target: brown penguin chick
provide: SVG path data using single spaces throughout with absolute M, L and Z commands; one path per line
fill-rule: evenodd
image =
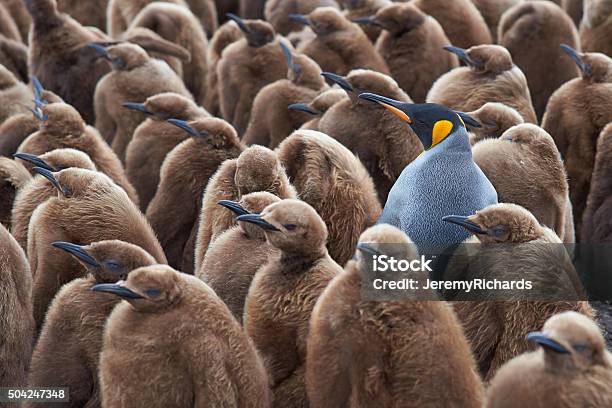
M 235 127 L 238 134 L 243 134 L 246 130 L 250 117 L 253 102 L 257 94 L 265 85 L 286 77 L 288 67 L 272 26 L 267 22 L 260 20 L 242 20 L 236 16 L 232 16 L 243 32 L 243 38 L 230 44 L 224 49 L 221 58 L 216 65 L 217 75 L 217 91 L 219 96 L 220 110 L 223 117 Z
M 515 109 L 501 103 L 495 102 L 487 102 L 479 108 L 467 114 L 481 124 L 481 128 L 469 127 L 469 131 L 470 143 L 473 145 L 478 142 L 485 139 L 491 138 L 495 139 L 502 135 L 508 129 L 516 125 L 524 123 L 524 119 Z
M 306 15 L 291 15 L 292 20 L 307 25 L 317 36 L 302 41 L 297 48 L 299 52 L 307 55 L 316 61 L 320 66 L 322 70 L 336 73 L 340 75 L 346 75 L 353 69 L 359 68 L 368 69 L 386 74 L 390 73 L 387 65 L 367 36 L 358 26 L 350 21 L 338 10 L 332 7 L 320 7 Z
M 28 40 L 28 35 L 32 20 L 23 0 L 1 0 L 0 2 L 11 16 L 12 21 L 15 23 L 20 33 L 23 43 L 27 44 Z
M 23 42 L 19 29 L 12 17 L 10 13 L 4 5 L 3 3 L 0 3 L 0 35 L 15 41 Z
M 612 168 L 610 159 L 612 152 L 612 122 L 604 128 L 598 139 L 595 162 L 590 189 L 583 217 L 582 228 L 580 236 L 582 242 L 600 243 L 605 242 L 612 242 Z
M 236 319 L 242 323 L 245 300 L 251 283 L 255 274 L 260 267 L 267 263 L 269 255 L 278 251 L 278 250 L 268 245 L 263 230 L 257 226 L 246 222 L 239 222 L 237 226 L 232 227 L 220 234 L 211 245 L 196 275 L 213 289 L 220 298 L 228 307 Z M 234 216 L 256 213 L 260 213 L 267 206 L 281 200 L 276 196 L 268 192 L 257 192 L 243 196 L 239 202 L 223 200 L 218 203 Z
M 277 152 L 281 162 L 285 166 L 287 174 L 298 192 L 298 197 L 312 206 L 325 222 L 329 233 L 328 249 L 331 257 L 343 266 L 352 256 L 360 234 L 367 228 L 374 224 L 380 215 L 381 209 L 374 184 L 365 167 L 353 153 L 337 141 L 323 133 L 309 130 L 297 130 L 280 145 Z
M 563 53 L 559 48 L 559 44 L 567 44 L 574 48 L 578 46 L 578 33 L 571 19 L 560 7 L 549 1 L 528 1 L 516 5 L 505 12 L 499 24 L 498 40 L 500 45 L 504 46 L 512 55 L 512 59 L 525 75 L 531 92 L 533 104 L 538 120 L 542 118 L 549 98 L 560 85 L 580 74 L 577 68 Z
M 270 393 L 267 372 L 255 348 L 227 307 L 206 284 L 195 277 L 180 273 L 165 265 L 156 265 L 137 269 L 130 273 L 127 280 L 112 284 L 95 285 L 92 290 L 112 293 L 126 300 L 116 306 L 108 319 L 104 334 L 99 373 L 102 405 L 135 408 L 156 406 L 173 407 L 203 406 L 264 408 L 270 405 Z M 152 391 L 142 395 L 142 386 Z
M 321 118 L 318 126 L 320 131 L 336 139 L 356 155 L 371 175 L 378 193 L 379 200 L 384 203 L 391 188 L 405 167 L 415 159 L 423 150 L 422 143 L 411 130 L 407 133 L 402 121 L 382 106 L 357 97 L 361 92 L 372 92 L 405 102 L 412 102 L 409 97 L 390 76 L 367 70 L 354 70 L 345 78 L 326 73 L 328 78 L 333 78 L 347 93 L 349 97 L 333 105 Z
M 154 0 L 110 0 L 107 9 L 107 31 L 112 38 L 119 38 L 126 31 L 132 22 L 141 11 L 148 5 L 155 2 Z M 217 9 L 213 0 L 164 0 L 165 3 L 170 3 L 180 5 L 191 10 L 198 19 L 203 29 L 207 32 L 209 36 L 216 30 L 217 18 Z
M 33 352 L 28 381 L 29 387 L 70 387 L 70 407 L 101 406 L 101 400 L 98 377 L 98 367 L 99 355 L 102 350 L 103 332 L 106 320 L 120 299 L 115 296 L 90 290 L 95 284 L 112 283 L 126 279 L 131 270 L 158 263 L 153 257 L 138 246 L 118 240 L 106 240 L 82 246 L 66 242 L 55 242 L 53 246 L 70 254 L 83 265 L 87 272 L 86 277 L 73 280 L 62 287 L 51 304 L 37 344 Z M 25 403 L 24 407 L 32 407 L 40 405 Z
M 469 0 L 455 0 L 451 2 L 444 0 L 415 0 L 414 4 L 424 12 L 437 20 L 444 30 L 451 43 L 459 47 L 466 48 L 477 45 L 491 43 L 492 39 L 488 28 L 483 17 L 473 3 Z
M 531 95 L 526 78 L 521 69 L 514 64 L 512 57 L 507 49 L 498 45 L 487 45 L 474 46 L 466 50 L 452 46 L 444 47 L 448 52 L 456 54 L 468 66 L 458 67 L 443 75 L 433 84 L 427 96 L 427 102 L 447 106 L 453 109 L 463 111 L 471 111 L 477 109 L 487 102 L 497 102 L 502 103 L 518 111 L 526 122 L 537 123 L 536 112 L 531 102 Z
M 574 221 L 579 232 L 592 177 L 597 139 L 602 130 L 612 119 L 612 112 L 609 107 L 612 106 L 612 59 L 604 54 L 596 53 L 580 53 L 569 47 L 563 45 L 564 49 L 576 62 L 582 72 L 582 76 L 567 82 L 554 92 L 549 101 L 541 126 L 552 135 L 565 163 L 570 183 L 570 195 L 574 210 Z M 572 60 L 566 56 L 566 60 Z
M 469 230 L 474 235 L 465 241 L 465 249 L 476 252 L 467 258 L 474 263 L 460 277 L 452 274 L 464 263 L 454 255 L 449 264 L 451 271 L 445 279 L 498 279 L 519 281 L 524 278 L 532 282 L 532 290 L 521 293 L 510 293 L 502 297 L 499 293 L 484 293 L 477 295 L 461 292 L 457 296 L 445 298 L 453 300 L 453 308 L 462 324 L 475 356 L 481 373 L 486 381 L 490 380 L 498 369 L 507 361 L 531 347 L 524 339 L 525 333 L 540 328 L 546 319 L 559 312 L 569 310 L 578 311 L 588 316 L 594 315 L 587 301 L 576 300 L 584 296 L 574 268 L 558 236 L 550 229 L 540 226 L 536 218 L 524 208 L 514 204 L 503 203 L 490 206 L 469 217 L 452 216 L 446 217 L 446 221 L 456 223 Z
M 563 162 L 552 137 L 544 130 L 534 124 L 520 124 L 506 131 L 497 139 L 484 140 L 474 145 L 472 151 L 474 160 L 494 186 L 497 192 L 499 202 L 518 204 L 531 212 L 540 223 L 555 231 L 562 240 L 567 236 L 574 237 L 574 230 L 566 234 L 566 213 L 569 188 Z
M 99 81 L 95 93 L 96 127 L 106 141 L 110 144 L 123 163 L 125 159 L 125 150 L 137 126 L 145 119 L 142 114 L 122 108 L 121 103 L 125 101 L 144 101 L 147 97 L 164 92 L 175 92 L 191 99 L 191 97 L 180 77 L 163 61 L 151 58 L 147 54 L 144 49 L 134 44 L 124 43 L 105 48 L 94 44 L 90 45 L 112 64 L 113 70 Z
M 154 196 L 159 183 L 161 167 L 168 153 L 177 145 L 187 139 L 189 135 L 183 130 L 165 121 L 172 118 L 188 121 L 210 116 L 206 110 L 198 106 L 190 99 L 175 93 L 169 92 L 155 95 L 148 98 L 142 103 L 128 102 L 122 103 L 125 108 L 139 111 L 147 117 L 136 129 L 132 138 L 126 149 L 126 160 L 125 165 L 126 175 L 137 190 L 141 208 L 144 212 Z
M 102 138 L 96 129 L 85 124 L 76 109 L 66 103 L 52 103 L 42 106 L 40 117 L 41 121 L 40 130 L 28 136 L 18 148 L 19 152 L 40 155 L 59 148 L 72 148 L 85 152 L 95 164 L 98 170 L 106 174 L 122 188 L 126 191 L 131 200 L 138 204 L 138 196 L 126 176 L 123 168 L 117 156 Z M 32 168 L 27 163 L 25 167 Z
M 23 187 L 29 181 L 31 177 L 27 169 L 22 165 L 6 157 L 0 157 L 0 223 L 6 226 L 7 228 L 11 228 L 11 214 L 16 196 L 19 189 Z
M 510 8 L 522 2 L 524 0 L 472 0 L 472 2 L 476 7 L 482 16 L 489 29 L 493 43 L 497 43 L 497 37 L 499 21 L 504 12 Z
M 580 28 L 580 44 L 584 52 L 600 52 L 612 57 L 612 46 L 609 39 L 612 37 L 612 23 L 609 18 L 612 11 L 612 1 L 608 0 L 586 0 L 584 3 L 584 14 L 579 26 Z
M 376 49 L 385 60 L 390 69 L 391 75 L 398 83 L 400 87 L 417 103 L 424 103 L 427 93 L 437 78 L 459 65 L 457 57 L 444 51 L 443 47 L 450 43 L 439 23 L 433 18 L 427 15 L 414 5 L 410 3 L 403 4 L 394 3 L 380 9 L 375 15 L 359 20 L 369 26 L 372 25 L 382 27 L 383 31 L 376 43 Z
M 34 322 L 32 314 L 32 279 L 28 262 L 25 253 L 5 227 L 0 224 L 0 274 L 0 290 L 2 297 L 0 304 L 0 329 L 3 333 L 0 351 L 0 382 L 3 386 L 24 387 L 27 383 L 27 374 L 33 345 L 34 331 Z
M 208 45 L 207 52 L 207 58 L 208 68 L 206 82 L 207 89 L 203 105 L 209 112 L 215 116 L 221 116 L 219 102 L 219 92 L 217 84 L 218 80 L 216 67 L 221 58 L 222 51 L 230 44 L 243 38 L 240 28 L 235 22 L 230 20 L 221 25 L 214 34 Z
M 84 26 L 92 26 L 104 31 L 106 30 L 106 12 L 109 0 L 101 0 L 92 2 L 77 0 L 57 0 L 57 7 L 60 12 L 65 13 L 70 16 Z
M 299 31 L 303 28 L 303 24 L 290 20 L 289 16 L 292 14 L 307 14 L 319 7 L 331 7 L 338 8 L 338 3 L 334 0 L 311 0 L 307 1 L 295 0 L 267 0 L 265 6 L 264 14 L 266 20 L 272 25 L 278 34 L 286 35 L 292 32 Z
M 553 316 L 546 321 L 541 332 L 532 332 L 527 335 L 527 339 L 539 346 L 537 350 L 517 356 L 502 367 L 492 381 L 487 392 L 487 407 L 498 408 L 521 406 L 546 406 L 563 408 L 578 407 L 600 407 L 612 405 L 612 355 L 606 350 L 603 336 L 600 329 L 594 321 L 583 315 L 573 312 L 564 312 Z
M 14 74 L 21 82 L 28 82 L 27 54 L 28 50 L 26 46 L 22 43 L 5 37 L 0 34 L 0 65 L 2 65 Z
M 326 249 L 327 231 L 325 224 L 313 208 L 304 202 L 292 198 L 268 205 L 260 214 L 249 214 L 237 217 L 239 221 L 251 222 L 264 229 L 268 244 L 277 249 L 278 253 L 270 258 L 256 273 L 247 295 L 243 320 L 246 332 L 253 341 L 267 366 L 274 397 L 273 406 L 292 407 L 303 407 L 308 405 L 305 381 L 307 341 L 310 316 L 317 300 L 331 279 L 342 272 L 342 268 L 330 257 Z
M 12 72 L 2 65 L 0 65 L 0 123 L 2 123 L 13 115 L 27 112 L 28 110 L 27 106 L 31 105 L 31 103 L 33 96 L 31 91 L 26 84 L 20 82 Z
M 189 9 L 179 5 L 162 2 L 153 2 L 144 8 L 134 19 L 130 25 L 128 32 L 137 27 L 144 27 L 152 30 L 165 39 L 183 47 L 190 55 L 190 60 L 182 62 L 182 77 L 186 87 L 192 94 L 198 105 L 203 103 L 207 92 L 206 79 L 208 68 L 206 57 L 207 39 L 200 23 Z
M 347 19 L 354 22 L 358 22 L 360 19 L 369 17 L 374 15 L 381 9 L 393 3 L 389 0 L 340 0 L 340 4 L 343 6 L 345 15 Z M 362 29 L 366 34 L 373 44 L 375 43 L 381 32 L 382 28 L 379 26 L 371 24 L 373 25 L 365 25 L 361 26 Z
M 195 249 L 195 271 L 200 270 L 208 248 L 211 242 L 224 231 L 236 225 L 235 216 L 230 212 L 218 205 L 221 200 L 239 201 L 243 196 L 255 192 L 266 191 L 283 199 L 297 197 L 297 193 L 291 184 L 276 153 L 262 146 L 254 145 L 245 149 L 236 159 L 226 160 L 218 169 L 207 184 L 202 200 L 202 205 Z
M 50 198 L 36 209 L 31 217 L 28 234 L 28 255 L 34 278 L 33 298 L 34 306 L 34 315 L 38 328 L 42 325 L 48 305 L 62 285 L 76 278 L 83 277 L 85 269 L 69 255 L 50 246 L 54 241 L 68 241 L 83 244 L 110 239 L 117 239 L 138 245 L 152 255 L 158 263 L 166 263 L 165 255 L 151 227 L 127 194 L 108 177 L 102 173 L 84 169 L 68 168 L 56 173 L 37 167 L 36 171 L 48 179 L 58 190 L 57 196 Z
M 16 195 L 11 216 L 11 233 L 24 250 L 27 250 L 28 229 L 31 217 L 37 207 L 53 196 L 57 195 L 57 190 L 47 179 L 37 174 L 36 174 L 19 189 Z M 55 149 L 39 156 L 36 156 L 24 153 L 16 153 L 15 158 L 50 171 L 59 171 L 65 168 L 74 167 L 92 170 L 96 170 L 95 166 L 87 154 L 81 151 L 73 149 Z
M 454 406 L 459 407 L 483 407 L 484 391 L 469 345 L 458 321 L 449 304 L 435 299 L 435 294 L 420 290 L 419 295 L 429 296 L 432 300 L 378 300 L 368 301 L 362 298 L 362 277 L 370 271 L 372 255 L 384 253 L 407 261 L 419 259 L 416 247 L 403 232 L 387 224 L 381 224 L 367 230 L 360 237 L 358 259 L 349 261 L 342 272 L 332 280 L 317 301 L 310 320 L 307 360 L 307 384 L 309 400 L 312 407 L 368 406 L 385 407 L 413 406 L 424 407 Z M 444 349 L 445 361 L 441 361 L 435 356 Z M 439 387 L 444 383 L 444 392 L 440 394 Z
M 84 27 L 71 17 L 58 11 L 55 0 L 27 0 L 25 2 L 32 17 L 32 30 L 30 38 L 29 57 L 29 70 L 31 75 L 37 76 L 46 88 L 58 94 L 69 104 L 75 107 L 89 124 L 94 124 L 94 116 L 93 97 L 96 84 L 101 77 L 109 71 L 108 65 L 102 61 L 98 61 L 96 53 L 86 45 L 96 41 L 109 41 L 93 31 Z
M 146 211 L 146 217 L 157 234 L 168 258 L 169 265 L 182 266 L 181 271 L 194 274 L 194 253 L 198 224 L 198 216 L 200 212 L 204 190 L 210 178 L 224 161 L 238 157 L 244 147 L 240 142 L 234 129 L 226 122 L 217 118 L 202 118 L 188 122 L 177 119 L 169 119 L 168 121 L 186 132 L 190 137 L 176 146 L 166 157 L 160 171 L 160 181 L 157 190 Z
M 260 90 L 254 100 L 249 123 L 246 131 L 241 140 L 247 145 L 259 144 L 273 149 L 283 140 L 310 118 L 309 114 L 299 110 L 287 109 L 290 105 L 304 101 L 310 101 L 315 98 L 317 94 L 328 88 L 325 80 L 321 75 L 321 70 L 317 63 L 304 54 L 292 55 L 292 51 L 285 44 L 281 43 L 289 67 L 286 79 L 281 79 L 265 86 Z
M 340 88 L 332 88 L 322 92 L 309 103 L 308 104 L 302 103 L 293 104 L 288 106 L 288 109 L 300 110 L 313 116 L 312 118 L 303 124 L 299 129 L 314 130 L 318 130 L 318 127 L 320 120 L 325 113 L 330 108 L 336 103 L 348 97 L 345 91 Z

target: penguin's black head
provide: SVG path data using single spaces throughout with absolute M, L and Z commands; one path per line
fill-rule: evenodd
M 369 93 L 362 93 L 358 97 L 378 103 L 394 113 L 404 121 L 407 122 L 419 138 L 426 150 L 435 146 L 444 140 L 455 131 L 460 128 L 465 128 L 466 123 L 471 126 L 476 127 L 481 127 L 478 122 L 465 113 L 453 111 L 453 110 L 444 106 L 430 103 L 420 104 L 407 103 L 398 101 L 375 94 Z

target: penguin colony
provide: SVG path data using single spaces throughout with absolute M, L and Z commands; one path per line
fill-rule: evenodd
M 606 337 L 612 325 L 600 311 L 607 303 L 587 301 L 571 256 L 561 244 L 612 244 L 612 0 L 398 0 L 0 0 L 0 387 L 69 387 L 69 402 L 23 401 L 22 407 L 414 407 L 612 407 L 612 359 Z M 432 271 L 416 274 L 418 282 L 443 273 L 444 279 L 517 279 L 528 276 L 557 299 L 489 301 L 458 290 L 426 291 L 407 299 L 368 299 L 362 290 L 373 256 L 387 255 L 415 261 L 435 248 L 451 251 Z M 463 250 L 478 258 L 476 264 L 466 264 Z M 16 406 L 0 399 L 0 408 Z

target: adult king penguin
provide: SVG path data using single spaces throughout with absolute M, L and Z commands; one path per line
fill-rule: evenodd
M 467 233 L 459 228 L 450 228 L 443 222 L 442 217 L 456 210 L 467 216 L 489 205 L 497 203 L 497 194 L 492 184 L 473 160 L 468 134 L 465 125 L 466 121 L 470 126 L 480 127 L 479 123 L 467 115 L 436 104 L 417 104 L 405 103 L 370 93 L 362 93 L 358 97 L 378 103 L 393 112 L 410 126 L 423 144 L 425 151 L 407 166 L 393 185 L 378 223 L 387 223 L 399 228 L 412 238 L 419 248 L 419 252 L 437 251 L 442 250 L 467 238 Z

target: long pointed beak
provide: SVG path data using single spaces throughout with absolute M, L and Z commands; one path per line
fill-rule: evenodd
M 285 57 L 288 67 L 293 71 L 296 76 L 300 74 L 301 70 L 301 69 L 300 65 L 294 63 L 293 60 L 293 56 L 290 49 L 281 41 L 279 43 Z
M 30 78 L 31 82 L 34 92 L 35 97 L 37 100 L 41 100 L 42 94 L 44 90 L 44 89 L 38 78 L 35 76 L 31 76 Z
M 56 169 L 46 163 L 45 161 L 38 157 L 38 156 L 26 153 L 15 153 L 12 157 L 17 158 L 32 164 L 37 167 L 53 172 L 57 171 Z
M 566 53 L 572 58 L 579 68 L 586 76 L 590 76 L 592 73 L 591 67 L 583 62 L 581 55 L 574 49 L 570 46 L 566 44 L 561 44 L 560 46 L 562 50 Z
M 241 215 L 236 218 L 237 221 L 242 221 L 252 223 L 264 229 L 272 231 L 280 231 L 280 229 L 269 223 L 262 218 L 260 214 L 247 214 L 245 215 Z
M 196 137 L 198 136 L 202 136 L 204 135 L 197 132 L 190 126 L 189 125 L 187 121 L 171 118 L 172 119 L 167 119 L 167 122 L 176 126 L 182 129 L 189 134 Z
M 28 108 L 33 114 L 36 119 L 41 122 L 47 121 L 48 117 L 47 115 L 43 115 L 38 109 L 39 108 Z
M 101 284 L 97 284 L 91 287 L 91 291 L 98 292 L 104 292 L 113 294 L 118 296 L 124 299 L 141 299 L 144 297 L 139 294 L 129 289 L 118 284 L 105 283 Z
M 242 207 L 239 203 L 233 201 L 227 200 L 221 200 L 216 203 L 230 210 L 238 216 L 249 214 L 250 214 L 247 210 Z
M 483 229 L 471 220 L 467 216 L 463 216 L 449 215 L 451 216 L 446 216 L 442 218 L 443 221 L 455 224 L 460 226 L 466 229 L 473 234 L 478 234 L 482 235 L 487 233 L 487 231 Z
M 467 62 L 469 59 L 465 49 L 459 47 L 451 46 L 444 46 L 443 49 L 457 55 L 457 57 L 463 61 Z
M 54 187 L 63 194 L 64 194 L 63 188 L 57 180 L 52 172 L 44 168 L 39 167 L 35 167 L 31 170 L 33 171 L 38 174 L 39 174 L 44 177 L 51 182 Z
M 306 25 L 310 26 L 311 24 L 310 20 L 305 16 L 301 14 L 289 14 L 289 20 L 300 23 Z
M 527 340 L 538 344 L 545 348 L 546 348 L 560 354 L 569 354 L 570 352 L 568 349 L 542 332 L 530 332 L 526 338 Z
M 146 108 L 144 104 L 140 103 L 132 102 L 123 102 L 122 105 L 125 108 L 134 110 L 139 111 L 147 115 L 152 115 L 153 113 Z
M 40 109 L 41 109 L 48 104 L 47 103 L 39 99 L 35 98 L 33 101 L 36 107 Z
M 252 32 L 251 31 L 240 17 L 232 13 L 225 13 L 226 17 L 231 20 L 237 23 L 237 24 L 241 30 L 245 33 L 249 34 Z
M 291 110 L 295 110 L 305 112 L 314 115 L 319 115 L 320 113 L 312 108 L 306 104 L 300 103 L 296 103 L 288 105 L 288 109 Z
M 376 20 L 374 16 L 367 16 L 363 17 L 352 19 L 352 22 L 357 24 L 364 25 L 372 25 L 377 26 L 382 28 L 382 25 Z
M 362 253 L 365 255 L 373 256 L 377 256 L 381 254 L 377 249 L 373 248 L 370 244 L 366 243 L 358 243 L 357 245 L 357 249 Z
M 97 54 L 99 56 L 110 60 L 108 53 L 105 47 L 97 43 L 90 43 L 86 46 L 94 50 Z
M 326 72 L 321 72 L 321 75 L 327 79 L 337 84 L 343 89 L 348 92 L 354 92 L 354 89 L 347 81 L 343 76 L 335 74 L 336 73 Z
M 65 242 L 58 241 L 51 244 L 56 248 L 61 249 L 69 253 L 86 264 L 94 267 L 98 267 L 101 265 L 81 246 L 76 244 Z
M 365 99 L 379 104 L 391 111 L 403 120 L 409 124 L 411 124 L 412 120 L 408 114 L 403 111 L 402 107 L 405 103 L 398 101 L 379 95 L 371 93 L 363 93 L 359 95 L 359 98 Z

